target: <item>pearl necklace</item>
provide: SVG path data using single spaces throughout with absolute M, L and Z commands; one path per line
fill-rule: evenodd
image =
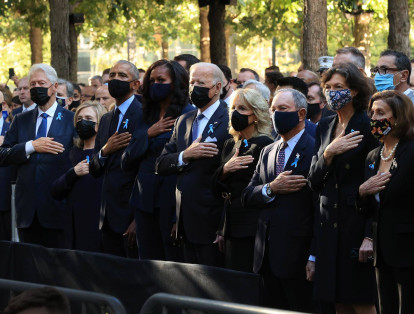
M 385 161 L 389 161 L 392 157 L 393 156 L 395 151 L 397 147 L 399 142 L 397 142 L 391 151 L 391 152 L 388 157 L 384 157 L 383 152 L 384 152 L 385 144 L 382 148 L 380 152 L 380 154 L 381 160 Z

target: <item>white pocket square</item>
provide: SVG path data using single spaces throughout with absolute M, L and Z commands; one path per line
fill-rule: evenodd
M 204 142 L 207 143 L 213 142 L 217 142 L 217 138 L 215 137 L 211 138 L 209 135 L 205 140 Z

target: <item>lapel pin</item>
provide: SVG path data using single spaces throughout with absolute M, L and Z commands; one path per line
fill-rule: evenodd
M 128 121 L 130 120 L 126 119 L 124 122 L 124 124 L 123 128 L 126 129 L 127 129 L 128 125 Z
M 298 152 L 295 157 L 295 159 L 293 163 L 290 165 L 295 168 L 297 167 L 298 160 L 299 162 L 300 156 Z
M 375 165 L 375 161 L 374 163 L 369 164 L 369 168 L 373 170 Z
M 61 114 L 63 113 L 59 112 L 56 118 L 56 120 L 62 120 L 63 115 Z
M 247 139 L 244 139 L 243 143 L 244 141 L 244 147 L 248 147 L 248 143 Z
M 351 133 L 354 132 L 356 131 L 353 129 L 351 129 Z
M 88 156 L 87 154 L 86 158 L 88 165 L 90 161 L 90 159 L 89 154 Z
M 210 124 L 209 127 L 208 135 L 209 134 L 214 132 L 213 125 L 214 124 Z

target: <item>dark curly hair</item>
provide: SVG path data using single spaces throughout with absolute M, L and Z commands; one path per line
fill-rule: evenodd
M 346 83 L 349 89 L 356 91 L 357 93 L 352 99 L 352 104 L 355 112 L 359 112 L 367 110 L 368 104 L 372 94 L 371 88 L 368 84 L 368 78 L 364 76 L 354 64 L 348 63 L 342 63 L 344 64 L 339 64 L 332 67 L 327 71 L 326 71 L 322 77 L 322 87 L 325 87 L 326 82 L 330 80 L 334 74 L 338 74 L 345 78 Z
M 151 73 L 156 67 L 163 66 L 167 68 L 172 81 L 172 92 L 170 102 L 166 112 L 165 117 L 177 118 L 181 114 L 182 110 L 189 102 L 189 76 L 186 70 L 176 61 L 170 61 L 162 59 L 155 62 L 147 69 L 143 81 L 143 94 L 142 98 L 143 106 L 143 115 L 145 123 L 152 124 L 159 120 L 160 106 L 159 102 L 153 101 L 150 96 L 150 85 L 151 87 L 150 77 Z

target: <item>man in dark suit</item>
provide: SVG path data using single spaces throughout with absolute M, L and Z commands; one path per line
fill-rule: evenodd
M 225 141 L 229 137 L 228 130 L 228 113 L 227 104 L 219 99 L 223 83 L 223 74 L 217 66 L 209 63 L 196 63 L 190 69 L 190 99 L 199 110 L 184 114 L 177 119 L 171 139 L 166 145 L 161 155 L 157 160 L 156 170 L 158 174 L 163 175 L 177 174 L 176 202 L 177 216 L 177 235 L 185 237 L 184 254 L 185 262 L 218 266 L 222 265 L 223 257 L 219 251 L 217 244 L 213 244 L 220 221 L 222 209 L 222 203 L 213 196 L 211 189 L 211 177 L 220 164 L 220 152 Z
M 72 166 L 67 155 L 73 144 L 73 138 L 75 134 L 73 119 L 74 114 L 58 106 L 56 100 L 56 93 L 58 84 L 56 71 L 50 66 L 45 64 L 34 64 L 30 70 L 29 75 L 29 80 L 31 99 L 37 103 L 38 107 L 34 110 L 22 113 L 15 117 L 0 149 L 0 166 L 17 165 L 16 196 L 16 217 L 20 240 L 24 242 L 34 243 L 50 247 L 65 248 L 64 225 L 64 203 L 53 199 L 50 192 L 51 184 Z
M 114 110 L 104 115 L 101 119 L 95 142 L 95 154 L 90 164 L 90 172 L 92 176 L 97 177 L 103 176 L 103 180 L 100 221 L 99 226 L 102 231 L 104 252 L 120 256 L 137 257 L 136 247 L 134 213 L 132 208 L 128 206 L 131 193 L 137 170 L 123 171 L 121 167 L 121 156 L 131 140 L 131 135 L 137 127 L 142 124 L 142 108 L 141 104 L 134 95 L 135 91 L 139 89 L 139 72 L 135 65 L 127 61 L 120 60 L 110 70 L 108 86 L 109 92 L 116 102 Z
M 262 273 L 265 289 L 267 306 L 303 312 L 312 311 L 311 297 L 312 297 L 311 283 L 306 281 L 305 269 L 310 251 L 312 237 L 314 209 L 311 190 L 307 185 L 307 177 L 311 163 L 314 146 L 314 140 L 305 129 L 307 104 L 305 96 L 301 93 L 292 89 L 276 91 L 272 105 L 274 126 L 282 138 L 263 149 L 254 174 L 249 185 L 243 192 L 242 201 L 244 206 L 264 209 L 260 217 L 256 237 L 254 263 L 254 271 Z
M 19 80 L 17 89 L 18 91 L 18 95 L 19 99 L 22 104 L 22 106 L 12 111 L 13 116 L 14 116 L 20 113 L 32 110 L 36 107 L 36 105 L 32 100 L 30 94 L 29 79 L 26 75 L 26 77 L 24 77 Z

